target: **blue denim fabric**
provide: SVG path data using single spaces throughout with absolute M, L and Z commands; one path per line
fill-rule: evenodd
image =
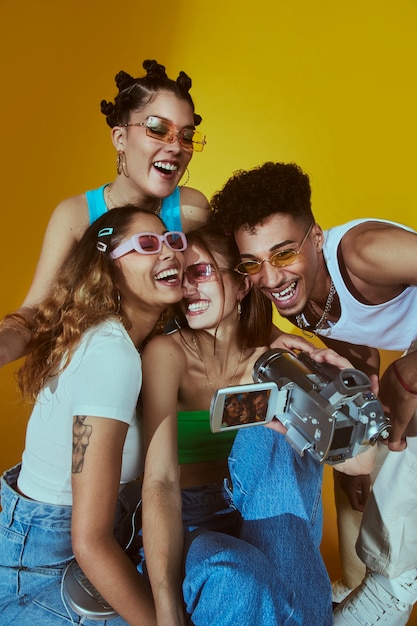
M 222 532 L 231 535 L 238 536 L 240 530 L 241 520 L 241 516 L 234 505 L 229 482 L 226 478 L 223 484 L 218 483 L 209 485 L 182 490 L 182 514 L 184 530 L 190 532 L 201 526 L 207 530 Z
M 260 550 L 273 565 L 274 575 L 284 606 L 293 606 L 291 621 L 287 623 L 314 626 L 326 626 L 332 624 L 331 584 L 319 550 L 322 533 L 322 508 L 321 504 L 322 466 L 306 453 L 302 458 L 290 446 L 283 435 L 264 427 L 242 429 L 237 436 L 229 458 L 229 464 L 233 487 L 234 504 L 242 514 L 242 526 L 240 537 Z
M 40 503 L 21 496 L 15 490 L 17 479 L 20 469 L 20 465 L 6 471 L 1 480 L 0 547 L 0 626 L 16 625 L 21 626 L 55 626 L 77 624 L 96 626 L 108 624 L 112 626 L 127 626 L 127 622 L 119 617 L 109 620 L 83 620 L 69 609 L 66 610 L 61 597 L 61 579 L 64 568 L 73 557 L 71 539 L 71 507 Z
M 183 592 L 185 605 L 191 623 L 197 626 L 254 626 L 275 626 L 279 624 L 292 624 L 284 618 L 292 611 L 282 605 L 280 596 L 277 592 L 273 567 L 265 555 L 255 547 L 238 538 L 241 525 L 241 517 L 233 503 L 231 491 L 226 480 L 223 485 L 216 484 L 184 490 L 182 494 L 183 518 L 185 533 L 185 550 Z
M 286 626 L 302 623 L 292 621 L 292 608 L 284 602 L 278 586 L 273 565 L 265 555 L 253 545 L 232 536 L 203 529 L 199 529 L 185 535 L 185 578 L 183 584 L 183 593 L 186 609 L 190 617 L 190 623 L 196 626 Z
M 225 480 L 223 485 L 215 484 L 182 490 L 183 519 L 185 535 L 183 596 L 189 624 L 196 626 L 271 626 L 292 624 L 281 617 L 285 612 L 275 586 L 275 576 L 270 562 L 257 548 L 238 538 L 242 519 L 233 504 L 231 493 Z M 142 548 L 141 553 L 142 559 L 138 566 L 140 572 L 147 576 L 146 564 Z

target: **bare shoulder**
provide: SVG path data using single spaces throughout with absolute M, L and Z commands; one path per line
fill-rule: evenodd
M 181 210 L 183 227 L 185 232 L 187 232 L 205 223 L 209 214 L 208 201 L 204 194 L 196 189 L 187 187 L 181 187 L 180 190 Z
M 343 237 L 341 243 L 344 255 L 354 252 L 355 255 L 366 256 L 372 251 L 389 245 L 398 242 L 406 241 L 413 242 L 417 246 L 417 233 L 413 232 L 392 224 L 374 221 L 368 221 L 351 228 Z
M 52 213 L 49 224 L 54 227 L 61 228 L 71 232 L 74 238 L 78 241 L 82 236 L 89 225 L 88 207 L 85 194 L 81 194 L 65 199 L 59 203 Z
M 417 264 L 417 233 L 405 229 L 395 225 L 378 222 L 368 221 L 353 228 L 344 235 L 341 242 L 341 248 L 345 265 L 353 274 L 366 280 L 384 283 L 408 283 L 415 284 L 415 272 Z
M 183 348 L 180 341 L 179 332 L 173 332 L 175 333 L 158 335 L 151 338 L 147 343 L 142 354 L 142 358 L 144 362 L 154 363 L 157 359 L 161 360 L 160 366 L 162 367 L 169 362 L 173 362 L 178 364 L 178 366 L 185 362 L 185 356 Z

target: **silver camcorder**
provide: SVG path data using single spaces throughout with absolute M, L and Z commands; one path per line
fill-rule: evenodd
M 286 438 L 292 447 L 302 456 L 307 451 L 316 461 L 333 465 L 355 456 L 376 442 L 379 438 L 386 439 L 389 435 L 390 421 L 385 415 L 381 404 L 371 390 L 370 378 L 364 373 L 354 368 L 341 370 L 329 364 L 318 364 L 305 353 L 300 353 L 296 356 L 289 352 L 271 348 L 256 361 L 253 371 L 254 385 L 229 387 L 217 391 L 212 400 L 210 420 L 213 432 L 265 423 L 276 417 L 287 429 Z M 264 386 L 267 390 L 269 402 L 263 419 L 252 418 L 249 423 L 228 425 L 224 417 L 228 400 L 245 396 L 259 396 Z M 271 382 L 277 386 L 277 393 L 271 393 Z M 249 394 L 244 391 L 250 387 Z

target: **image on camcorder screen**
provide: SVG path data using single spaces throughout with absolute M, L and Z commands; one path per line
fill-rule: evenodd
M 247 392 L 227 394 L 225 398 L 222 422 L 222 428 L 253 423 L 264 422 L 267 415 L 270 390 L 263 389 Z

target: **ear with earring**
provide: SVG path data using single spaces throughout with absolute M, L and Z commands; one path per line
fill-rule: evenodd
M 190 173 L 188 168 L 187 166 L 185 173 L 184 171 L 184 175 L 186 172 L 187 177 L 185 181 L 185 182 L 182 183 L 181 186 L 186 186 L 190 179 Z
M 123 150 L 118 150 L 116 159 L 117 173 L 119 175 L 123 173 L 123 174 L 126 178 L 130 178 L 127 170 L 125 154 Z

